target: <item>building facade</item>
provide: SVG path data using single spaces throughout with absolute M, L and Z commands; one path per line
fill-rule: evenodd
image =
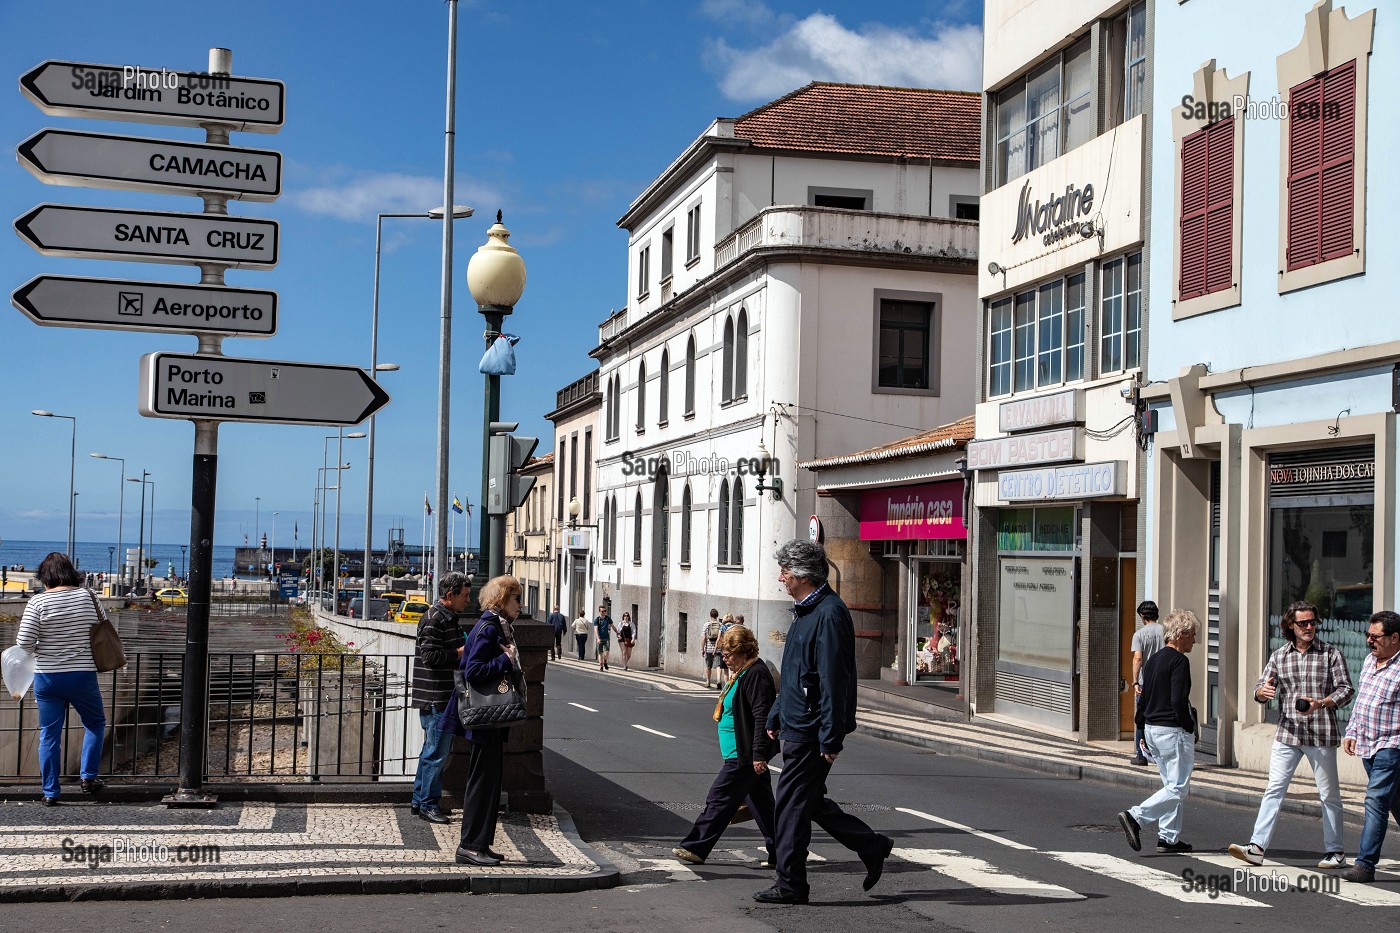
M 556 406 L 546 417 L 554 424 L 555 436 L 552 485 L 553 497 L 545 503 L 551 520 L 550 540 L 555 558 L 553 568 L 553 592 L 562 611 L 571 621 L 583 610 L 591 619 L 599 597 L 593 592 L 598 557 L 596 547 L 598 514 L 595 496 L 597 442 L 602 399 L 598 372 L 594 370 L 556 392 Z
M 631 610 L 648 664 L 698 676 L 704 668 L 699 633 L 710 608 L 745 614 L 768 659 L 777 662 L 790 614 L 771 555 L 781 543 L 803 533 L 816 508 L 816 486 L 795 464 L 886 442 L 969 411 L 975 377 L 968 347 L 975 336 L 978 95 L 951 92 L 814 83 L 737 119 L 717 119 L 641 194 L 618 223 L 628 234 L 628 306 L 602 323 L 596 348 L 602 395 L 601 440 L 597 455 L 597 599 L 610 600 L 614 615 Z
M 983 163 L 976 388 L 976 439 L 966 446 L 966 468 L 972 473 L 971 584 L 976 626 L 967 649 L 971 710 L 1088 739 L 1115 739 L 1132 731 L 1129 649 L 1142 577 L 1138 562 L 1144 460 L 1140 384 L 1148 352 L 1146 325 L 1150 256 L 1147 215 L 1152 134 L 1152 3 L 1120 0 L 987 0 L 985 14 Z
M 1280 616 L 1290 602 L 1304 599 L 1318 606 L 1323 639 L 1341 648 L 1355 678 L 1360 672 L 1367 615 L 1396 605 L 1396 411 L 1400 406 L 1400 318 L 1391 304 L 1400 276 L 1387 226 L 1366 224 L 1400 199 L 1400 180 L 1366 155 L 1387 152 L 1400 133 L 1382 114 L 1394 109 L 1388 93 L 1400 84 L 1400 12 L 1387 4 L 1246 0 L 1232 4 L 1158 3 L 1155 109 L 1160 142 L 1153 153 L 1151 220 L 1159 255 L 1174 255 L 1151 271 L 1153 347 L 1146 398 L 1157 429 L 1150 449 L 1147 518 L 1152 591 L 1163 606 L 1186 606 L 1208 621 L 1207 676 L 1196 678 L 1196 704 L 1221 761 L 1267 771 L 1274 712 L 1252 701 L 1253 686 L 1270 651 L 1281 643 Z M 1365 780 L 1355 760 L 1342 755 L 1343 779 Z
M 554 490 L 554 453 L 547 453 L 542 456 L 530 458 L 521 468 L 520 475 L 534 477 L 536 481 L 520 506 L 506 516 L 506 572 L 516 577 L 522 588 L 522 615 L 538 619 L 546 618 L 552 607 L 555 551 L 553 544 L 555 521 L 550 507 Z

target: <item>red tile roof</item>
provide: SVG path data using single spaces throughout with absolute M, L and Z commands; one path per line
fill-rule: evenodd
M 863 451 L 850 454 L 830 457 L 799 463 L 800 467 L 816 471 L 824 469 L 917 456 L 963 447 L 975 436 L 975 416 L 969 416 L 958 421 L 915 435 Z
M 736 119 L 735 136 L 750 140 L 756 147 L 886 157 L 948 160 L 976 164 L 980 160 L 981 96 L 972 92 L 814 82 Z

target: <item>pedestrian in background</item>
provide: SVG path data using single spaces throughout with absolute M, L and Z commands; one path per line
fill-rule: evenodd
M 740 626 L 720 637 L 719 650 L 727 656 L 734 673 L 730 686 L 722 693 L 714 712 L 723 764 L 708 793 L 703 812 L 673 853 L 681 862 L 703 864 L 742 804 L 747 803 L 767 848 L 766 868 L 774 864 L 774 801 L 767 762 L 777 751 L 765 728 L 775 695 L 775 687 L 770 669 L 759 660 L 759 645 L 749 629 Z
M 722 691 L 727 686 L 730 676 L 730 670 L 723 653 L 718 647 L 723 636 L 735 623 L 733 615 L 727 612 L 721 620 L 719 634 L 716 644 L 716 684 Z
M 80 789 L 85 794 L 95 794 L 106 785 L 98 777 L 105 738 L 105 712 L 95 664 L 91 649 L 91 629 L 104 618 L 94 595 L 82 587 L 83 575 L 76 570 L 66 555 L 53 551 L 42 560 L 36 575 L 45 588 L 25 605 L 15 643 L 34 658 L 34 695 L 39 715 L 39 740 L 38 749 L 44 806 L 56 806 L 60 797 L 61 739 L 69 705 L 77 711 L 85 729 L 80 761 Z
M 596 636 L 596 652 L 600 672 L 608 669 L 608 660 L 610 652 L 611 631 L 613 624 L 606 605 L 600 605 L 598 610 L 599 614 L 594 621 L 594 625 Z
M 579 614 L 572 624 L 572 630 L 574 634 L 577 650 L 577 659 L 581 662 L 585 660 L 587 641 L 592 628 L 591 624 L 587 619 L 584 610 L 580 609 Z
M 714 670 L 718 655 L 718 639 L 720 634 L 721 624 L 718 609 L 712 608 L 709 612 L 709 619 L 702 633 L 702 650 L 704 657 L 706 676 L 706 686 L 711 688 L 714 678 Z
M 471 746 L 466 783 L 462 796 L 463 804 L 460 843 L 455 855 L 457 863 L 487 866 L 499 865 L 505 857 L 491 849 L 497 829 L 503 765 L 503 749 L 509 729 L 504 728 L 464 730 L 457 716 L 456 694 L 441 718 L 444 729 L 464 736 Z M 512 625 L 521 613 L 521 586 L 514 577 L 503 575 L 487 581 L 480 594 L 482 615 L 467 637 L 460 670 L 468 682 L 479 689 L 494 687 L 519 661 Z
M 550 652 L 550 660 L 562 659 L 562 640 L 568 625 L 566 617 L 560 611 L 559 606 L 555 605 L 547 620 L 551 627 L 553 634 L 553 642 Z
M 1190 703 L 1191 679 L 1189 661 L 1186 656 L 1195 644 L 1199 631 L 1199 620 L 1191 610 L 1176 609 L 1169 614 L 1163 626 L 1166 646 L 1154 654 L 1143 669 L 1143 693 L 1135 717 L 1136 724 L 1144 730 L 1146 744 L 1156 760 L 1163 787 L 1142 803 L 1118 814 L 1118 821 L 1134 851 L 1141 851 L 1140 822 L 1145 821 L 1157 823 L 1158 840 L 1156 848 L 1159 853 L 1179 854 L 1191 852 L 1193 847 L 1180 839 L 1185 802 L 1194 765 L 1195 712 Z
M 1253 865 L 1261 865 L 1276 825 L 1280 807 L 1299 762 L 1306 756 L 1311 765 L 1323 812 L 1323 854 L 1316 867 L 1335 870 L 1346 866 L 1343 847 L 1343 819 L 1337 765 L 1337 748 L 1341 740 L 1336 710 L 1351 701 L 1355 690 L 1342 652 L 1317 637 L 1318 611 L 1308 602 L 1293 602 L 1284 613 L 1280 627 L 1287 642 L 1271 654 L 1254 689 L 1254 700 L 1264 704 L 1277 699 L 1279 720 L 1271 750 L 1269 778 L 1249 844 L 1231 844 L 1228 850 L 1232 856 Z
M 620 624 L 614 626 L 614 630 L 618 637 L 625 671 L 630 670 L 630 660 L 635 642 L 635 630 L 629 612 L 623 611 Z
M 1347 880 L 1360 883 L 1372 883 L 1391 815 L 1400 825 L 1400 660 L 1400 614 L 1384 609 L 1369 618 L 1367 641 L 1370 652 L 1363 664 L 1356 701 L 1348 722 L 1343 748 L 1348 755 L 1360 756 L 1368 776 L 1365 804 L 1365 816 L 1355 863 L 1344 875 Z
M 460 625 L 460 614 L 466 610 L 471 596 L 471 583 L 464 573 L 452 572 L 443 577 L 443 587 L 439 597 L 419 621 L 417 627 L 413 681 L 413 702 L 419 713 L 424 736 L 412 792 L 411 812 L 428 822 L 443 824 L 449 821 L 448 811 L 441 806 L 441 773 L 452 746 L 452 734 L 440 728 L 441 716 L 453 694 L 454 684 L 453 673 L 463 653 L 464 637 Z
M 1135 610 L 1140 623 L 1131 640 L 1132 660 L 1132 680 L 1134 692 L 1134 706 L 1135 712 L 1140 703 L 1142 688 L 1141 670 L 1144 664 L 1164 645 L 1163 629 L 1159 621 L 1159 609 L 1155 601 L 1145 600 Z M 1144 753 L 1144 733 L 1141 727 L 1135 725 L 1133 765 L 1147 765 L 1148 761 Z
M 869 891 L 879 880 L 893 845 L 891 838 L 875 832 L 859 818 L 846 813 L 826 795 L 826 778 L 843 748 L 843 737 L 856 729 L 856 681 L 854 628 L 847 606 L 827 584 L 828 566 L 825 548 L 814 542 L 791 540 L 776 552 L 780 581 L 794 603 L 783 654 L 778 696 L 767 718 L 768 737 L 781 741 L 784 763 L 775 791 L 775 884 L 753 896 L 760 903 L 806 904 L 809 894 L 806 865 L 813 820 L 842 845 L 856 852 L 867 870 L 862 889 Z

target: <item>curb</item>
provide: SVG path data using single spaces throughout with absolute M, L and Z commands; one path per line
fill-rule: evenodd
M 579 875 L 538 877 L 472 875 L 468 877 L 470 894 L 507 894 L 572 893 L 616 887 L 621 883 L 621 873 L 615 866 L 582 840 L 570 815 L 556 806 L 553 813 L 562 835 L 598 867 L 597 871 Z

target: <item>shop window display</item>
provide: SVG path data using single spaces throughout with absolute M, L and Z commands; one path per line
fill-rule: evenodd
M 957 646 L 960 605 L 961 564 L 955 562 L 928 561 L 919 563 L 917 574 L 918 598 L 915 632 L 915 682 L 937 681 L 946 682 L 959 680 L 960 663 Z

